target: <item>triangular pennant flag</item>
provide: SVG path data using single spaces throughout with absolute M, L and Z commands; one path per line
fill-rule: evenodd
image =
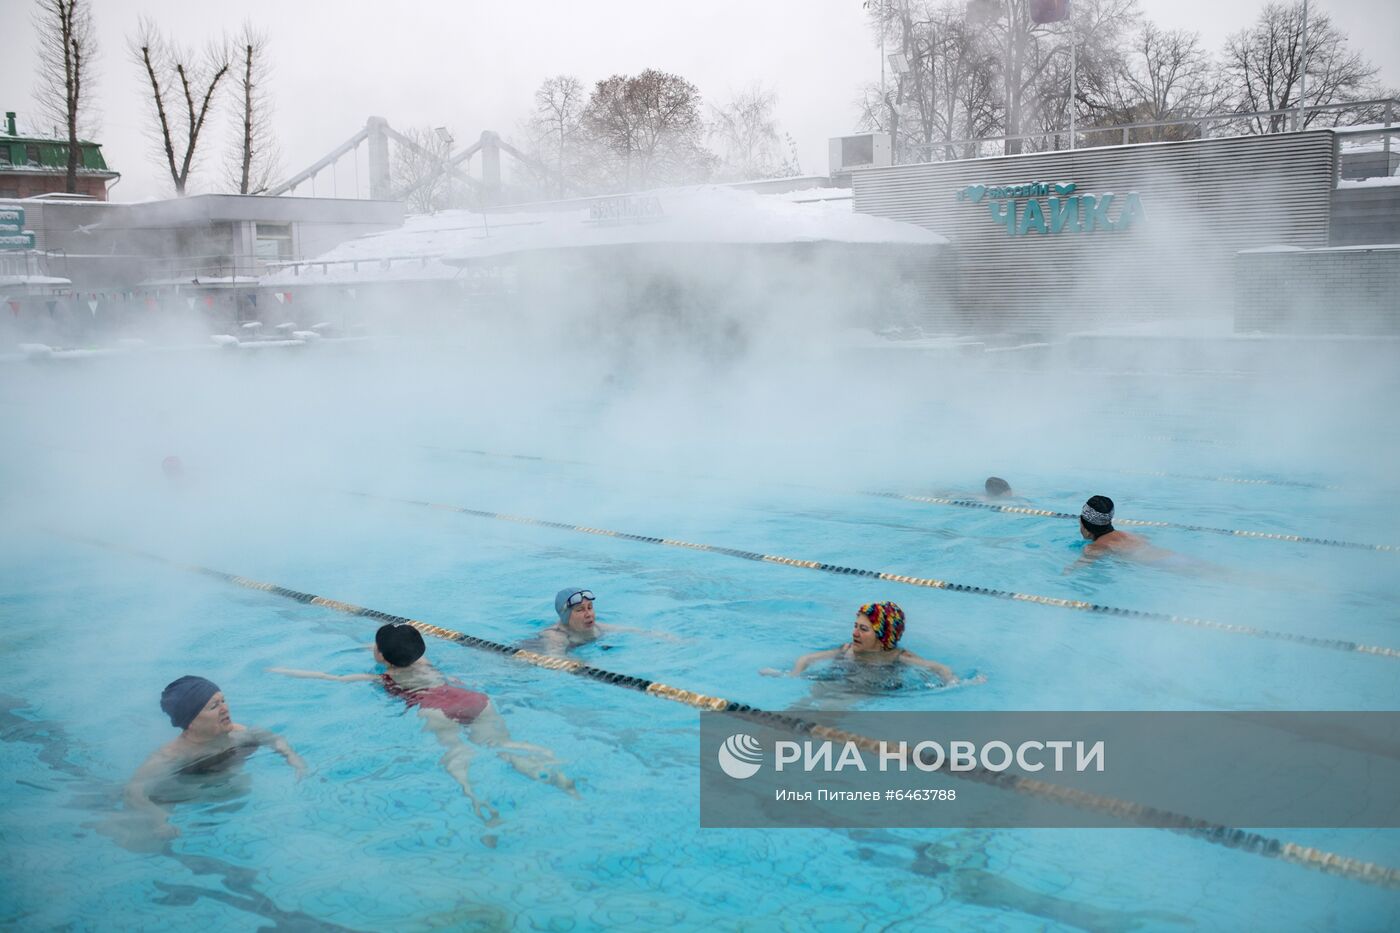
M 210 295 L 205 295 L 204 300 L 207 307 L 213 307 L 215 302 L 214 296 Z
M 274 296 L 279 303 L 284 303 L 286 299 L 286 296 L 284 292 L 273 292 Z
M 20 302 L 17 300 L 11 299 L 6 302 L 14 315 L 17 316 L 20 309 Z
M 153 310 L 157 308 L 158 304 L 157 300 L 153 297 L 148 297 L 145 302 L 147 309 Z
M 57 301 L 52 299 L 46 301 L 47 310 L 52 317 L 57 304 Z
M 257 294 L 248 294 L 247 297 L 249 302 L 253 307 L 257 306 Z
M 186 299 L 187 307 L 192 311 L 196 303 L 196 299 L 193 297 L 187 297 Z
M 87 303 L 88 306 L 92 315 L 95 317 L 96 312 L 99 302 L 96 300 L 92 300 L 90 299 Z

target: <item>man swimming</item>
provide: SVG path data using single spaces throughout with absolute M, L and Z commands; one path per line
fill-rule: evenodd
M 153 783 L 177 775 L 209 774 L 232 769 L 264 744 L 274 749 L 295 769 L 299 780 L 305 773 L 305 763 L 284 739 L 266 730 L 246 727 L 232 721 L 224 696 L 217 685 L 202 677 L 185 675 L 167 685 L 161 696 L 161 707 L 174 726 L 183 730 L 179 736 L 150 755 L 129 780 L 124 795 L 128 807 L 149 817 L 153 834 L 162 839 L 178 835 L 178 829 L 169 823 L 167 811 L 150 799 L 149 790 Z
M 985 498 L 989 500 L 1012 498 L 1014 494 L 1008 482 L 1002 478 L 994 476 L 986 478 L 984 485 Z
M 1095 495 L 1088 499 L 1082 509 L 1079 521 L 1081 536 L 1088 541 L 1081 556 L 1066 572 L 1111 553 L 1140 560 L 1154 562 L 1174 557 L 1173 552 L 1153 546 L 1142 536 L 1115 529 L 1112 524 L 1115 512 L 1114 501 L 1105 496 Z
M 271 667 L 268 671 L 294 677 L 347 682 L 380 682 L 391 696 L 399 697 L 411 708 L 417 708 L 426 730 L 431 732 L 445 751 L 439 763 L 459 785 L 479 818 L 489 825 L 495 822 L 499 811 L 478 798 L 468 778 L 472 751 L 461 739 L 461 727 L 467 727 L 472 742 L 500 750 L 501 756 L 519 772 L 577 795 L 573 783 L 556 768 L 558 762 L 547 748 L 513 740 L 504 722 L 485 694 L 466 689 L 445 677 L 424 656 L 427 648 L 420 632 L 408 623 L 390 623 L 378 628 L 372 650 L 375 661 L 385 667 L 385 674 L 336 674 Z
M 797 659 L 791 671 L 784 672 L 769 668 L 759 671 L 768 676 L 799 676 L 812 664 L 819 661 L 840 659 L 858 664 L 878 666 L 904 664 L 931 670 L 947 685 L 959 682 L 952 670 L 939 662 L 921 658 L 911 651 L 897 647 L 905 629 L 905 614 L 899 606 L 892 602 L 865 604 L 857 610 L 851 641 L 835 648 L 803 655 Z

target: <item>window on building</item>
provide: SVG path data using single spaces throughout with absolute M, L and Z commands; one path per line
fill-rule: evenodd
M 268 261 L 290 260 L 294 258 L 291 224 L 256 224 L 255 253 L 259 260 Z
M 19 189 L 12 187 L 8 188 L 0 187 L 0 199 L 6 198 L 11 199 L 19 199 Z
M 0 165 L 7 165 L 11 164 L 11 159 L 10 148 L 8 144 L 0 144 Z
M 39 146 L 31 144 L 25 146 L 26 158 L 27 164 L 40 164 Z

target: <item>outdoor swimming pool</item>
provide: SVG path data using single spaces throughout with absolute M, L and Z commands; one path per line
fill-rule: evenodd
M 649 630 L 611 635 L 575 654 L 589 664 L 775 710 L 809 702 L 877 709 L 1343 710 L 1396 708 L 1398 660 L 1165 622 L 1125 619 L 847 576 L 347 495 L 357 491 L 876 570 L 1399 648 L 1400 553 L 1148 528 L 1153 542 L 1210 564 L 1189 573 L 1106 561 L 1063 575 L 1080 551 L 1072 521 L 875 497 L 862 491 L 969 495 L 988 471 L 1008 476 L 1028 507 L 1074 512 L 1089 493 L 1111 493 L 1122 517 L 1400 545 L 1400 510 L 1392 493 L 1376 494 L 1369 458 L 1325 443 L 1354 433 L 1362 414 L 1285 417 L 1279 397 L 1234 380 L 1122 376 L 1088 405 L 1096 443 L 1054 440 L 1073 427 L 1081 377 L 1014 376 L 1032 403 L 991 423 L 938 379 L 920 397 L 856 425 L 838 405 L 829 423 L 778 411 L 766 435 L 749 418 L 727 448 L 715 442 L 734 426 L 691 412 L 658 448 L 659 422 L 609 390 L 552 397 L 526 422 L 509 386 L 449 404 L 404 402 L 459 378 L 440 374 L 408 389 L 376 383 L 376 363 L 360 358 L 353 367 L 279 358 L 212 372 L 161 362 L 159 384 L 188 384 L 199 406 L 127 384 L 125 362 L 83 368 L 9 367 L 0 378 L 15 443 L 2 456 L 6 507 L 24 533 L 4 543 L 0 752 L 5 782 L 2 921 L 18 927 L 393 928 L 1113 929 L 1384 928 L 1400 925 L 1400 893 L 1160 830 L 700 830 L 696 711 L 685 706 L 430 639 L 428 655 L 443 671 L 492 696 L 518 738 L 552 747 L 580 786 L 579 800 L 523 778 L 487 752 L 473 766 L 474 782 L 505 819 L 488 835 L 438 761 L 440 749 L 403 705 L 374 685 L 281 679 L 268 666 L 366 672 L 375 623 L 46 533 L 66 531 L 508 643 L 523 641 L 553 620 L 553 592 L 573 584 L 595 591 L 599 620 Z M 276 730 L 308 761 L 301 783 L 275 753 L 257 752 L 223 794 L 174 809 L 181 835 L 164 848 L 117 844 L 110 816 L 126 778 L 152 748 L 175 735 L 157 707 L 161 686 L 185 672 L 206 675 L 223 687 L 235 720 Z M 856 605 L 895 599 L 909 614 L 905 645 L 986 683 L 841 696 L 831 685 L 757 675 L 847 639 Z M 1267 835 L 1394 867 L 1400 863 L 1397 831 L 1263 830 Z M 1393 415 L 1368 412 L 1378 448 L 1393 445 Z M 175 451 L 189 472 L 172 483 L 158 465 Z M 244 379 L 261 386 L 249 398 L 214 392 Z M 68 431 L 64 416 L 78 411 L 89 429 Z M 976 386 L 1013 378 L 979 371 Z

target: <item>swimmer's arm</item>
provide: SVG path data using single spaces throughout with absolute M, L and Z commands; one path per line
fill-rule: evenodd
M 567 636 L 557 628 L 549 628 L 540 633 L 539 637 L 543 653 L 561 657 L 568 653 L 569 643 Z
M 1090 564 L 1100 556 L 1103 552 L 1103 547 L 1090 543 L 1085 546 L 1081 555 L 1075 562 L 1065 568 L 1061 575 L 1068 575 L 1074 571 Z
M 379 675 L 371 674 L 352 674 L 338 675 L 321 672 L 274 667 L 266 668 L 267 672 L 276 673 L 286 676 L 307 679 L 320 679 L 332 681 L 344 682 L 377 681 L 381 679 Z
M 248 730 L 249 739 L 259 745 L 264 745 L 270 747 L 285 759 L 289 765 L 293 767 L 298 781 L 305 776 L 307 769 L 306 763 L 295 751 L 286 740 L 279 735 L 268 730 L 259 728 L 253 728 Z
M 178 830 L 168 822 L 167 812 L 151 800 L 146 791 L 147 785 L 152 781 L 169 775 L 173 770 L 173 757 L 167 749 L 163 747 L 150 755 L 134 773 L 124 788 L 123 796 L 129 810 L 141 814 L 151 820 L 153 832 L 161 838 L 169 838 L 178 835 Z
M 759 673 L 768 676 L 799 676 L 812 664 L 818 661 L 837 657 L 844 649 L 845 645 L 824 651 L 806 654 L 796 660 L 791 671 L 785 672 L 770 668 L 761 669 Z
M 602 632 L 609 633 L 622 632 L 640 634 L 670 641 L 683 641 L 680 637 L 670 633 L 621 625 L 597 623 L 596 627 Z
M 945 685 L 956 683 L 958 679 L 951 669 L 936 661 L 921 658 L 907 649 L 900 655 L 899 662 L 925 668 L 932 671 L 942 680 Z

